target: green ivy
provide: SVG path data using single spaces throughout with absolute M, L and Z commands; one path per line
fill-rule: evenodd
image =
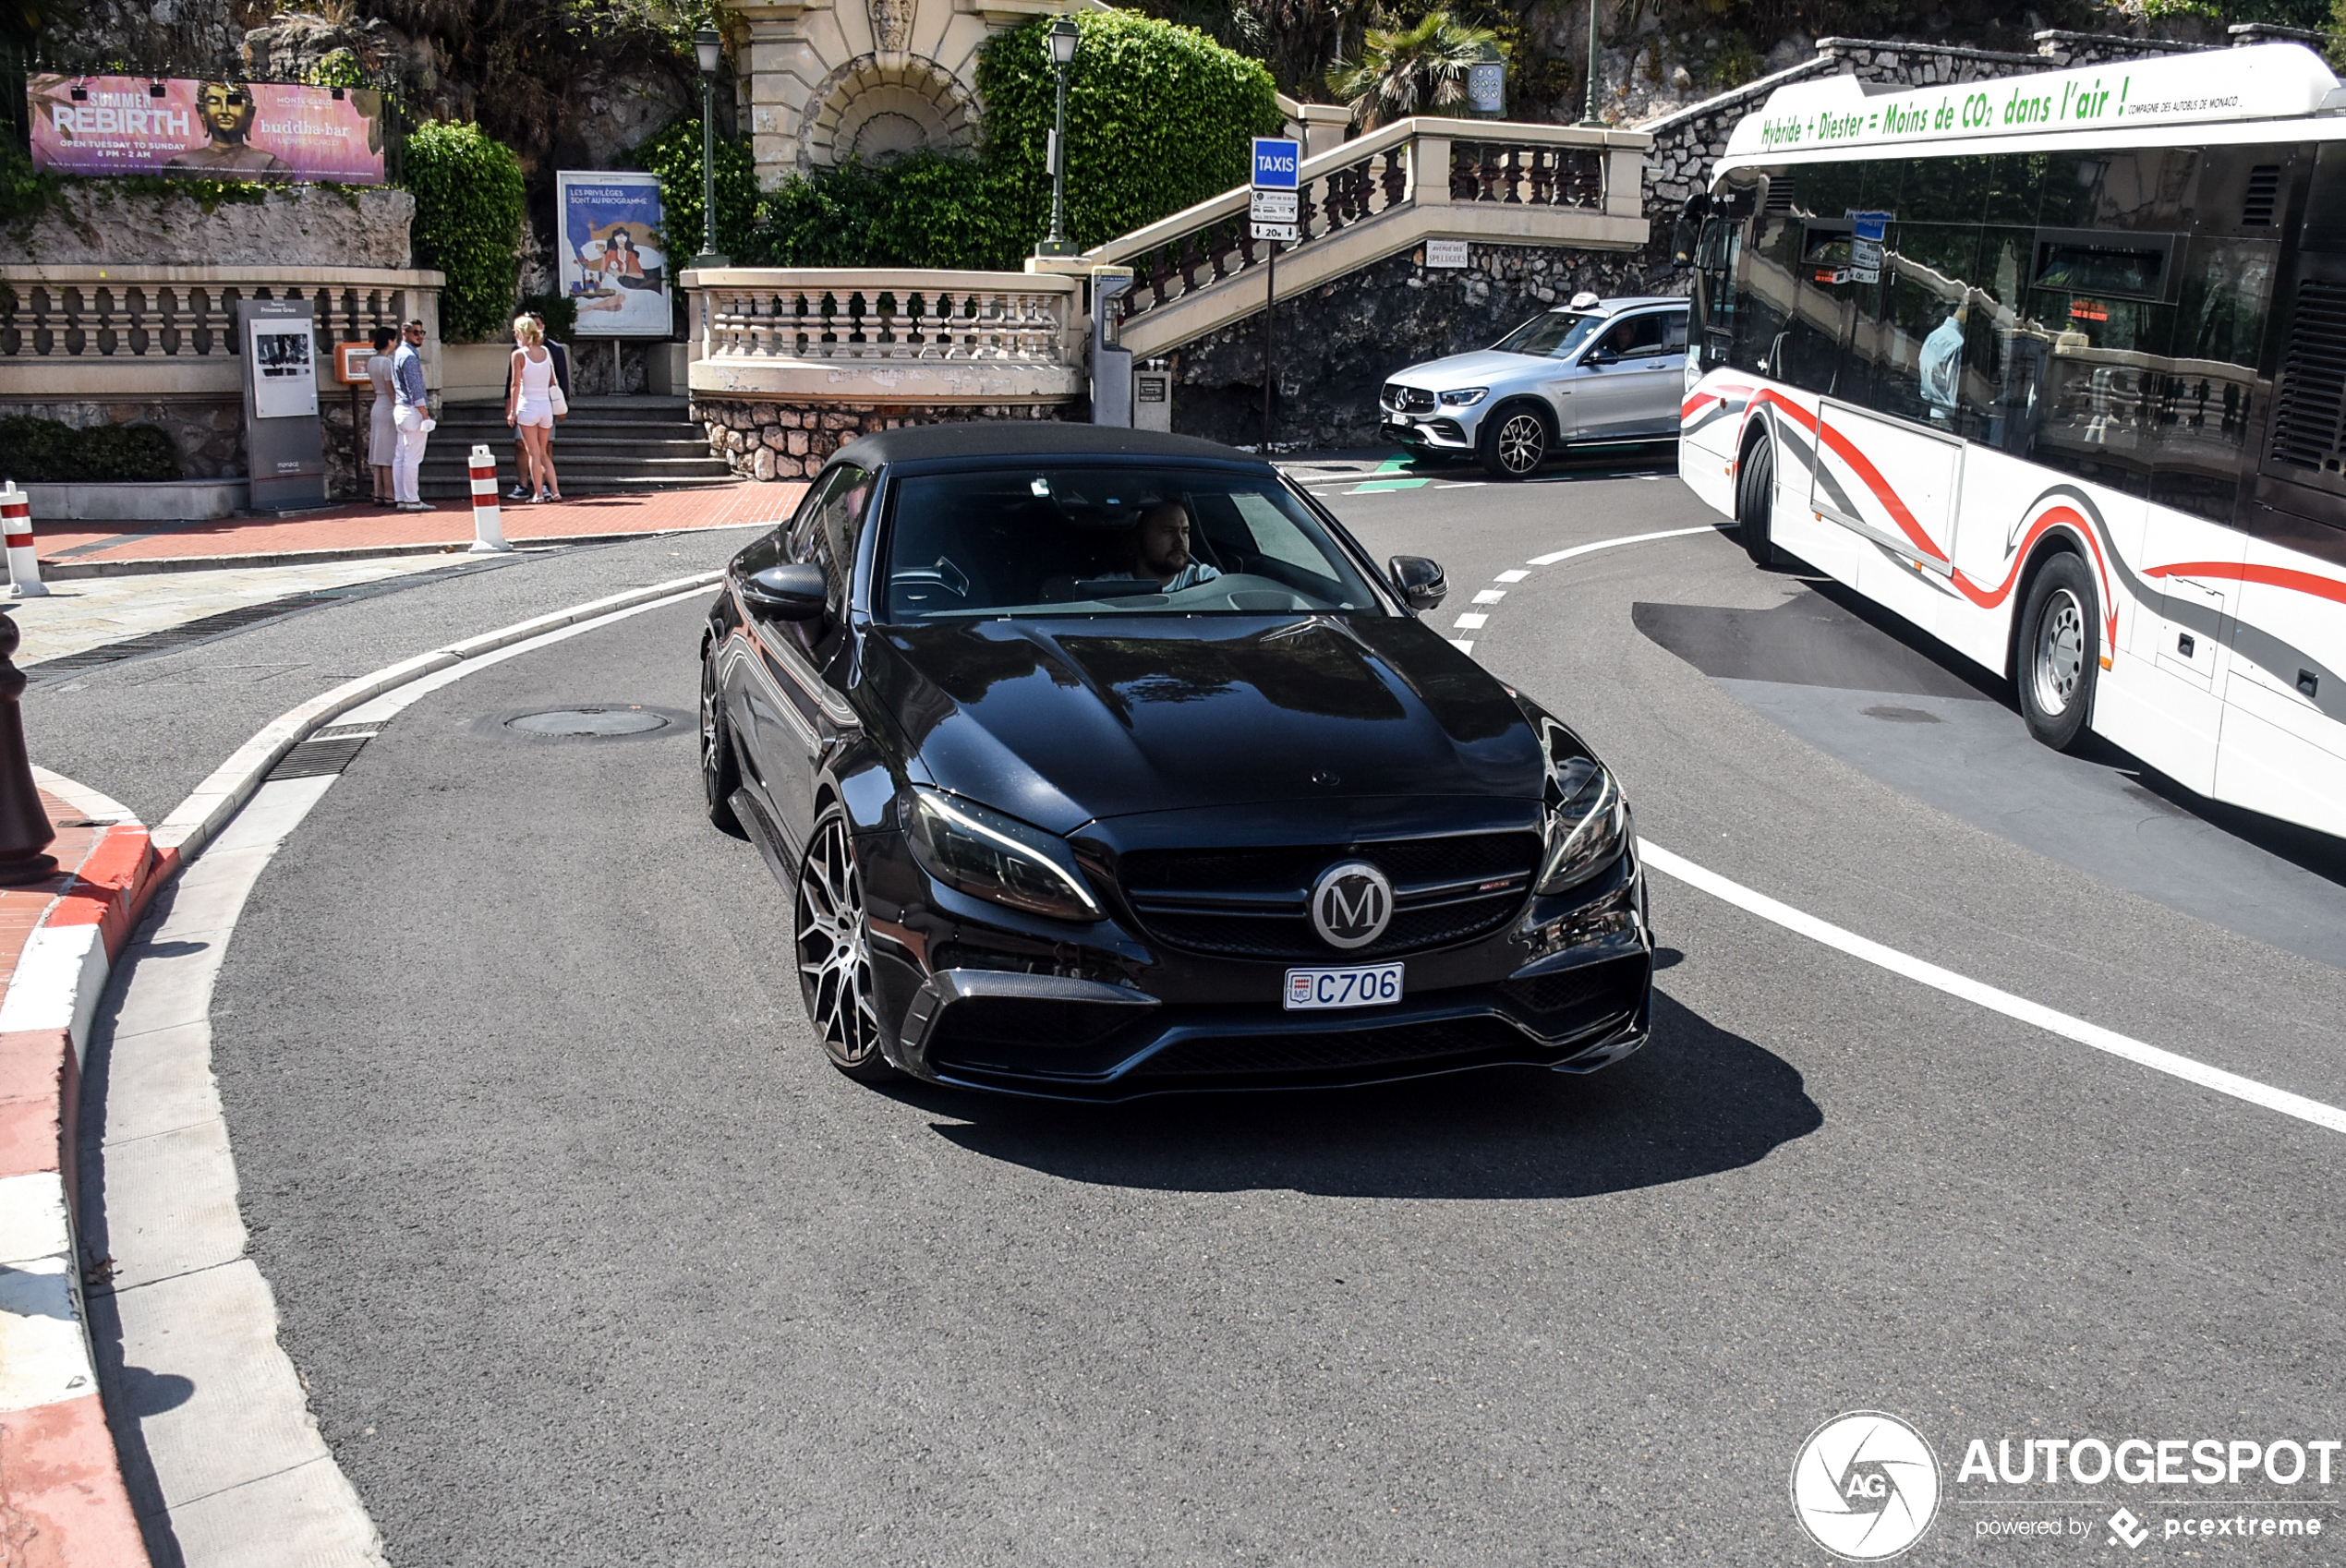
M 178 452 L 168 433 L 156 427 L 136 424 L 77 428 L 54 420 L 26 416 L 0 416 L 0 475 L 21 483 L 110 483 L 174 480 L 180 476 Z
M 401 184 L 417 198 L 410 244 L 417 264 L 447 274 L 439 307 L 442 337 L 454 342 L 483 342 L 500 337 L 508 330 L 518 286 L 517 246 L 525 215 L 525 186 L 519 163 L 512 150 L 490 138 L 477 124 L 434 121 L 413 128 L 405 140 Z
M 554 341 L 568 344 L 573 341 L 578 311 L 576 299 L 557 290 L 546 293 L 526 296 L 520 299 L 515 314 L 526 314 L 534 311 L 544 318 L 548 336 Z
M 1222 47 L 1197 30 L 1123 11 L 1085 11 L 1075 15 L 1081 36 L 1069 91 L 1068 226 L 1070 237 L 1084 248 L 1125 234 L 1249 180 L 1252 137 L 1278 134 L 1282 123 L 1271 74 L 1262 63 Z M 1003 173 L 1027 250 L 1047 226 L 1051 183 L 1045 166 L 1046 139 L 1053 124 L 1055 80 L 1043 41 L 1047 19 L 1039 18 L 989 40 L 979 58 L 976 86 L 986 105 L 986 161 Z
M 704 236 L 703 169 L 700 118 L 695 115 L 678 117 L 633 151 L 628 161 L 635 168 L 659 175 L 664 225 L 660 247 L 671 259 L 671 274 L 683 270 L 690 257 L 699 252 Z M 739 261 L 753 248 L 752 234 L 757 224 L 760 196 L 753 153 L 747 139 L 718 141 L 715 148 L 718 250 Z
M 809 177 L 793 176 L 766 198 L 757 232 L 734 256 L 749 264 L 802 267 L 909 267 L 951 269 L 1017 270 L 1034 237 L 1018 219 L 1019 202 L 1012 177 L 989 162 L 918 152 L 886 166 L 869 170 L 854 163 Z

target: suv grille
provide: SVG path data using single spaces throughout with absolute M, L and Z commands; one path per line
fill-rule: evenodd
M 1200 953 L 1238 958 L 1366 960 L 1479 938 L 1503 927 L 1525 901 L 1542 845 L 1536 832 L 1516 831 L 1362 844 L 1135 851 L 1122 857 L 1124 889 L 1146 932 L 1170 946 Z M 1326 866 L 1352 857 L 1366 860 L 1381 868 L 1395 885 L 1396 906 L 1391 923 L 1376 942 L 1360 948 L 1340 951 L 1319 940 L 1307 908 L 1311 885 Z
M 1383 404 L 1389 410 L 1404 413 L 1432 413 L 1436 406 L 1435 396 L 1431 391 L 1388 382 L 1383 389 Z

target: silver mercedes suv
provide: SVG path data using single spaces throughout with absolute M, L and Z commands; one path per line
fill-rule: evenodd
M 1603 299 L 1585 293 L 1525 322 L 1487 350 L 1416 365 L 1394 376 L 1381 391 L 1382 435 L 1419 452 L 1478 457 L 1487 472 L 1500 480 L 1522 480 L 1561 446 L 1639 442 L 1676 438 L 1680 418 L 1689 304 L 1685 298 L 1647 296 Z

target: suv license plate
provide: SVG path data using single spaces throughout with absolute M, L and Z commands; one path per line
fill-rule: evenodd
M 1403 964 L 1397 962 L 1380 965 L 1289 969 L 1287 972 L 1284 1004 L 1286 1010 L 1323 1010 L 1373 1006 L 1399 1002 L 1403 994 Z

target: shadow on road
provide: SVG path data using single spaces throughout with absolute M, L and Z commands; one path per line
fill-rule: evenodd
M 1765 1049 L 1712 1025 L 1656 990 L 1652 1043 L 1620 1067 L 1586 1078 L 1533 1069 L 1491 1069 L 1360 1090 L 1165 1097 L 1106 1108 L 987 1098 L 922 1085 L 898 1090 L 903 1101 L 967 1121 L 935 1124 L 937 1133 L 972 1152 L 1079 1182 L 1167 1190 L 1214 1191 L 1279 1188 L 1332 1196 L 1459 1199 L 1581 1198 L 1693 1179 L 1748 1165 L 1823 1124 L 1797 1070 Z

